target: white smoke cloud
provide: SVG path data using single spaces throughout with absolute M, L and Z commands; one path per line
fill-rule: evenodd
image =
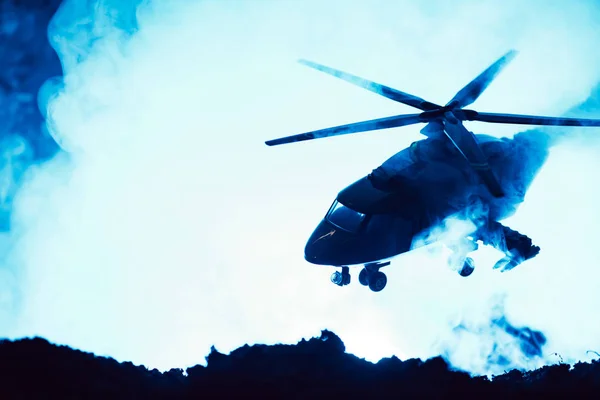
M 386 158 L 419 137 L 417 127 L 269 148 L 263 141 L 307 130 L 403 112 L 405 107 L 295 64 L 296 58 L 307 58 L 370 78 L 436 102 L 443 102 L 505 51 L 516 47 L 521 53 L 475 104 L 477 110 L 528 113 L 560 113 L 586 98 L 600 75 L 600 55 L 594 51 L 598 30 L 593 2 L 463 2 L 459 4 L 402 2 L 178 2 L 154 0 L 137 9 L 138 31 L 131 36 L 116 27 L 120 15 L 133 15 L 122 2 L 97 2 L 94 7 L 68 0 L 49 29 L 67 73 L 57 96 L 44 95 L 53 135 L 70 153 L 29 171 L 29 178 L 16 199 L 11 263 L 20 267 L 22 300 L 18 323 L 8 335 L 41 335 L 53 341 L 159 368 L 200 364 L 212 345 L 224 352 L 247 343 L 293 342 L 327 328 L 339 334 L 350 352 L 374 360 L 394 354 L 402 358 L 435 356 L 457 320 L 478 320 L 489 313 L 488 298 L 506 292 L 506 315 L 520 324 L 544 331 L 550 347 L 564 358 L 581 359 L 590 347 L 600 348 L 600 325 L 590 320 L 598 305 L 591 289 L 598 276 L 594 243 L 599 216 L 594 210 L 598 195 L 592 185 L 595 149 L 563 148 L 555 150 L 510 226 L 534 238 L 543 252 L 525 265 L 501 275 L 487 267 L 496 254 L 484 248 L 473 257 L 482 266 L 466 280 L 447 268 L 441 259 L 423 250 L 399 257 L 387 269 L 388 285 L 382 293 L 373 293 L 356 283 L 340 289 L 329 282 L 330 268 L 312 266 L 303 260 L 304 243 L 338 191 L 380 164 Z M 491 366 L 470 361 L 479 354 L 478 348 L 449 357 L 456 366 L 488 374 Z M 509 135 L 519 128 L 473 124 L 474 131 Z

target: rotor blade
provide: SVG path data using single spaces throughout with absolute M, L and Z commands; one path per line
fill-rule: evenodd
M 511 50 L 504 55 L 458 92 L 447 105 L 454 103 L 452 102 L 458 103 L 457 108 L 462 108 L 471 104 L 478 98 L 489 85 L 491 82 L 508 63 L 517 55 L 517 51 Z
M 302 59 L 297 62 L 328 74 L 363 88 L 395 101 L 411 106 L 424 111 L 434 110 L 440 108 L 441 106 L 427 101 L 423 99 L 378 83 L 370 81 L 348 73 L 338 70 L 316 63 Z
M 569 118 L 563 117 L 553 117 L 528 115 L 493 113 L 481 113 L 471 110 L 458 110 L 453 113 L 461 120 L 476 121 L 495 123 L 534 125 L 557 126 L 561 126 L 600 127 L 600 119 Z
M 270 146 L 315 139 L 334 136 L 356 133 L 367 131 L 392 128 L 409 125 L 421 122 L 420 114 L 406 114 L 360 122 L 333 127 L 304 133 L 266 141 L 265 143 Z

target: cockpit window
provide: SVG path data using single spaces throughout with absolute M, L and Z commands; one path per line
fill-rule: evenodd
M 359 231 L 361 224 L 365 221 L 366 215 L 353 210 L 340 203 L 336 199 L 327 213 L 326 218 L 328 221 L 341 229 L 355 233 Z

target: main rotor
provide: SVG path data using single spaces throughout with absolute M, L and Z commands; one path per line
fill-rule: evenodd
M 395 101 L 418 109 L 423 112 L 412 114 L 404 114 L 347 124 L 266 141 L 267 145 L 272 146 L 315 139 L 411 125 L 422 122 L 427 124 L 421 131 L 424 135 L 441 134 L 446 136 L 479 174 L 491 193 L 497 197 L 502 197 L 504 194 L 488 164 L 487 158 L 481 149 L 474 134 L 463 127 L 462 121 L 475 121 L 495 123 L 553 126 L 600 126 L 600 119 L 567 118 L 501 113 L 482 113 L 464 108 L 476 100 L 505 66 L 518 54 L 515 50 L 510 50 L 465 86 L 444 106 L 433 103 L 418 97 L 354 75 L 306 60 L 299 60 L 300 63 L 351 83 Z

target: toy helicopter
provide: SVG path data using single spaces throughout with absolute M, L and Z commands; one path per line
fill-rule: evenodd
M 427 137 L 398 152 L 369 174 L 340 191 L 330 208 L 307 242 L 305 248 L 305 259 L 312 264 L 342 267 L 332 274 L 331 281 L 341 287 L 350 283 L 349 266 L 363 265 L 358 281 L 377 293 L 386 286 L 387 278 L 380 268 L 389 265 L 391 258 L 440 239 L 428 234 L 453 216 L 472 222 L 473 230 L 446 244 L 453 251 L 448 263 L 462 276 L 470 276 L 475 267 L 469 253 L 478 249 L 478 242 L 495 247 L 505 255 L 493 268 L 507 271 L 537 255 L 540 250 L 528 237 L 499 223 L 513 214 L 522 202 L 530 185 L 547 158 L 550 146 L 554 144 L 553 136 L 540 130 L 531 130 L 518 133 L 511 139 L 474 134 L 465 128 L 463 121 L 550 126 L 600 126 L 600 120 L 479 112 L 463 108 L 473 103 L 517 52 L 510 50 L 463 88 L 444 106 L 356 76 L 348 73 L 305 60 L 299 62 L 390 99 L 420 109 L 420 113 L 399 115 L 338 126 L 267 141 L 269 146 L 375 130 L 386 129 L 421 123 L 428 124 L 419 132 Z

